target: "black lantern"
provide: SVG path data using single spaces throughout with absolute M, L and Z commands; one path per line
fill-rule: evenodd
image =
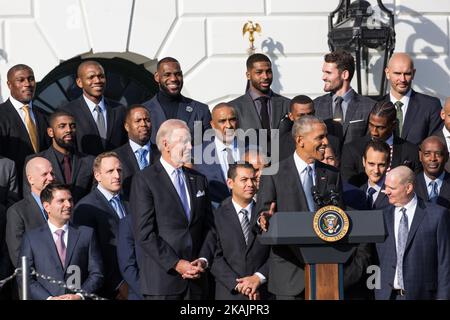
M 329 24 L 328 41 L 330 50 L 334 51 L 339 48 L 354 53 L 356 62 L 356 68 L 358 89 L 358 93 L 362 95 L 361 68 L 368 70 L 369 56 L 369 49 L 374 49 L 383 53 L 383 65 L 379 95 L 382 96 L 385 92 L 385 77 L 384 70 L 394 50 L 395 46 L 394 16 L 392 12 L 384 6 L 381 0 L 377 0 L 379 10 L 375 11 L 369 2 L 364 0 L 357 0 L 350 3 L 350 0 L 340 0 L 338 7 L 329 14 L 328 20 Z M 389 20 L 386 22 L 382 21 L 383 15 Z

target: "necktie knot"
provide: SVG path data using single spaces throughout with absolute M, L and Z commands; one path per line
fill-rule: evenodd
M 344 120 L 344 118 L 342 106 L 343 98 L 340 96 L 336 96 L 334 99 L 335 107 L 334 109 L 333 120 L 342 123 Z
M 243 233 L 246 244 L 248 244 L 248 240 L 250 229 L 250 224 L 248 216 L 248 211 L 245 209 L 241 209 L 239 212 L 242 216 L 241 220 L 240 220 Z
M 369 194 L 367 195 L 373 196 L 374 193 L 376 193 L 376 189 L 372 187 L 369 187 L 367 193 Z
M 400 109 L 401 109 L 401 108 L 404 104 L 400 101 L 396 101 L 394 104 L 397 110 Z
M 436 200 L 439 194 L 438 189 L 438 185 L 436 181 L 434 180 L 432 181 L 430 181 L 429 186 L 430 189 L 429 194 L 429 200 L 433 202 L 436 202 Z
M 367 205 L 369 209 L 373 209 L 374 205 L 373 204 L 373 196 L 376 192 L 376 189 L 372 187 L 369 187 L 367 191 Z
M 120 197 L 117 193 L 117 195 L 113 196 L 110 201 L 120 220 L 121 219 L 125 217 L 125 213 L 122 207 Z
M 38 135 L 35 123 L 33 121 L 30 114 L 30 107 L 28 104 L 24 104 L 21 109 L 23 110 L 24 114 L 25 125 L 26 125 L 30 140 L 33 148 L 35 152 L 39 152 L 39 142 Z
M 60 238 L 63 236 L 65 231 L 63 229 L 59 229 L 55 231 L 55 234 Z
M 266 96 L 262 96 L 257 99 L 260 101 L 261 105 L 260 113 L 262 128 L 265 129 L 270 130 L 270 120 L 268 107 L 268 103 L 269 97 Z
M 147 157 L 148 150 L 144 148 L 141 148 L 137 150 L 138 156 L 138 161 L 140 170 L 141 170 L 148 166 L 148 162 Z
M 104 117 L 102 108 L 97 104 L 94 109 L 97 113 L 97 120 L 96 122 L 100 137 L 104 139 L 106 139 L 106 122 Z
M 58 254 L 58 255 L 63 266 L 65 265 L 66 251 L 66 246 L 64 242 L 64 235 L 65 231 L 63 229 L 59 229 L 54 232 L 58 237 L 55 242 Z

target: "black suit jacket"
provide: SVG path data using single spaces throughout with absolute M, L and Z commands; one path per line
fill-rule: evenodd
M 216 231 L 216 249 L 213 264 L 212 262 L 211 272 L 215 278 L 216 285 L 215 298 L 219 300 L 248 300 L 247 297 L 233 290 L 237 284 L 236 279 L 252 275 L 256 272 L 263 274 L 268 281 L 268 259 L 270 250 L 269 246 L 261 245 L 257 237 L 258 228 L 256 222 L 258 214 L 253 206 L 250 223 L 251 227 L 247 245 L 244 237 L 238 215 L 232 203 L 231 197 L 228 197 L 214 214 Z M 262 295 L 263 299 L 267 297 L 265 284 L 258 289 Z
M 197 295 L 205 295 L 205 277 L 195 280 L 185 280 L 174 270 L 175 266 L 180 259 L 191 261 L 204 256 L 211 263 L 213 255 L 213 248 L 205 240 L 207 235 L 213 227 L 213 217 L 208 192 L 206 178 L 192 169 L 183 168 L 189 192 L 191 207 L 191 217 L 189 221 L 186 216 L 179 196 L 161 162 L 157 161 L 156 163 L 137 173 L 133 178 L 130 199 L 132 219 L 137 243 L 141 248 L 143 255 L 141 270 L 141 293 L 145 295 L 174 295 L 181 294 L 189 287 L 192 294 Z
M 18 181 L 16 167 L 14 161 L 0 156 L 0 204 L 4 206 L 5 210 L 16 202 L 20 199 L 19 194 L 18 185 Z
M 78 98 L 59 108 L 59 109 L 67 112 L 73 115 L 75 119 L 77 128 L 76 133 L 77 147 L 79 152 L 95 156 L 103 152 L 112 150 L 124 144 L 127 140 L 126 132 L 124 128 L 125 114 L 125 107 L 114 101 L 106 98 L 104 98 L 107 114 L 106 125 L 107 123 L 107 132 L 105 140 L 100 137 L 96 123 L 82 95 Z
M 19 190 L 19 193 L 22 194 L 22 190 L 23 170 L 26 156 L 35 153 L 25 125 L 21 119 L 20 116 L 12 104 L 9 99 L 0 105 L 0 155 L 7 157 L 15 162 L 17 174 Z M 48 125 L 45 112 L 33 104 L 32 110 L 35 118 L 39 142 L 39 150 L 46 150 L 50 144 L 50 139 L 47 134 L 47 129 Z
M 34 268 L 39 273 L 50 276 L 55 279 L 66 282 L 73 276 L 73 270 L 68 267 L 72 266 L 76 266 L 80 272 L 80 289 L 90 293 L 95 293 L 100 289 L 103 282 L 102 265 L 101 255 L 99 249 L 93 229 L 82 226 L 69 225 L 65 264 L 63 267 L 57 251 L 54 240 L 48 225 L 46 224 L 25 234 L 20 253 L 28 257 L 30 268 Z M 47 280 L 33 276 L 30 280 L 29 286 L 31 299 L 36 300 L 44 300 L 51 296 L 56 296 L 71 292 L 73 292 L 56 284 L 51 283 Z
M 105 282 L 101 294 L 108 298 L 114 298 L 116 289 L 122 280 L 118 264 L 117 251 L 117 242 L 119 223 L 120 220 L 116 212 L 111 205 L 99 190 L 96 188 L 86 196 L 80 200 L 74 209 L 73 218 L 74 223 L 78 225 L 85 225 L 93 228 L 98 238 L 102 256 L 104 263 L 104 270 Z M 126 212 L 129 212 L 127 204 L 122 202 Z
M 440 101 L 438 98 L 416 92 L 412 90 L 406 114 L 404 117 L 404 121 L 402 129 L 401 138 L 402 138 L 416 145 L 418 145 L 426 138 L 433 134 L 440 127 L 442 122 L 440 116 L 441 109 L 442 109 Z M 383 101 L 390 101 L 390 95 L 388 94 L 383 97 Z M 392 101 L 394 104 L 396 101 Z
M 435 131 L 432 135 L 441 138 L 441 139 L 444 144 L 448 148 L 446 140 L 443 134 L 442 128 L 438 129 L 440 130 Z M 445 170 L 448 172 L 450 172 L 450 157 L 449 159 L 445 165 Z
M 437 204 L 446 208 L 450 208 L 450 174 L 447 172 L 445 172 L 443 183 L 440 189 L 436 204 Z M 428 201 L 428 188 L 427 188 L 424 176 L 424 172 L 423 171 L 416 175 L 415 189 L 417 196 L 424 200 L 424 201 Z
M 131 147 L 129 141 L 120 147 L 114 150 L 119 157 L 122 167 L 122 188 L 121 192 L 125 197 L 125 199 L 129 199 L 132 178 L 134 174 L 140 170 L 139 165 Z M 160 152 L 155 144 L 150 144 L 150 161 L 149 165 L 153 164 L 160 156 Z
M 363 185 L 368 180 L 362 163 L 362 159 L 365 147 L 371 138 L 369 134 L 356 140 L 348 144 L 344 145 L 342 152 L 341 171 L 343 180 L 348 182 L 358 187 Z M 411 143 L 395 136 L 394 136 L 391 168 L 394 168 L 400 165 L 406 165 L 412 169 L 416 173 L 420 171 L 422 167 L 418 155 L 418 147 Z

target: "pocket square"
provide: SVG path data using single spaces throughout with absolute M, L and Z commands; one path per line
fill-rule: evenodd
M 358 120 L 352 120 L 348 122 L 351 124 L 364 121 L 364 119 L 360 119 Z
M 197 199 L 199 197 L 205 196 L 205 191 L 201 190 L 203 191 L 198 191 L 196 195 Z

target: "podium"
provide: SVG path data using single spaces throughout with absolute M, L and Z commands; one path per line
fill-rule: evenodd
M 314 229 L 314 213 L 308 212 L 277 212 L 271 217 L 268 231 L 259 235 L 260 243 L 267 245 L 293 245 L 298 246 L 305 265 L 305 299 L 310 300 L 338 300 L 343 299 L 343 265 L 350 257 L 357 246 L 361 243 L 375 243 L 384 242 L 386 235 L 384 225 L 383 214 L 381 210 L 372 210 L 368 211 L 346 211 L 349 222 L 349 228 L 346 235 L 341 239 L 335 242 L 327 242 L 318 237 Z

